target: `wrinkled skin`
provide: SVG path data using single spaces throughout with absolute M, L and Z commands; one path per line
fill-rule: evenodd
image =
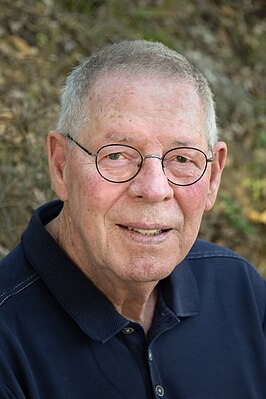
M 142 307 L 147 303 L 158 281 L 170 274 L 186 255 L 196 239 L 204 211 L 210 210 L 215 201 L 226 156 L 226 145 L 219 141 L 214 148 L 215 160 L 208 165 L 205 175 L 195 185 L 180 187 L 169 183 L 163 172 L 160 160 L 153 158 L 146 159 L 139 174 L 133 180 L 121 184 L 111 183 L 103 179 L 96 170 L 94 158 L 89 156 L 74 144 L 69 147 L 69 142 L 55 131 L 49 133 L 48 147 L 51 178 L 55 192 L 64 203 L 64 207 L 59 217 L 52 222 L 48 229 L 75 262 L 95 283 L 121 312 L 128 297 L 138 297 Z M 99 80 L 93 92 L 88 99 L 88 111 L 91 116 L 90 125 L 78 136 L 78 141 L 92 152 L 96 152 L 103 145 L 113 143 L 131 144 L 144 155 L 153 153 L 161 156 L 168 150 L 174 147 L 187 145 L 201 149 L 210 157 L 205 132 L 205 122 L 202 104 L 193 86 L 186 82 L 176 82 L 145 77 L 129 80 L 125 77 Z

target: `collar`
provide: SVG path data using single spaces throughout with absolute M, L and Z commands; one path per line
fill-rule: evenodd
M 28 227 L 22 237 L 22 248 L 29 261 L 36 270 L 59 303 L 85 333 L 93 339 L 100 342 L 106 342 L 129 324 L 129 320 L 123 317 L 97 288 L 71 260 L 52 238 L 43 226 L 59 214 L 63 206 L 61 201 L 56 200 L 46 204 L 36 210 L 33 214 Z M 170 276 L 159 283 L 161 294 L 166 304 L 176 316 L 195 316 L 199 311 L 198 289 L 194 277 L 186 261 L 178 265 Z
M 195 316 L 199 314 L 200 308 L 200 304 L 198 288 L 195 278 L 189 266 L 189 262 L 186 257 L 186 259 L 175 267 L 174 271 L 172 272 L 170 276 L 160 282 L 162 296 L 164 300 L 167 305 L 175 315 L 177 317 L 184 317 Z

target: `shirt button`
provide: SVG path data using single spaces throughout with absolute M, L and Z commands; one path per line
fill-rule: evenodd
M 125 334 L 130 334 L 134 332 L 134 329 L 131 327 L 127 327 L 125 328 L 121 331 Z
M 152 351 L 149 349 L 148 352 L 148 357 L 151 362 L 153 359 Z
M 155 393 L 158 395 L 156 396 L 163 397 L 164 395 L 164 389 L 161 385 L 157 385 L 155 388 Z

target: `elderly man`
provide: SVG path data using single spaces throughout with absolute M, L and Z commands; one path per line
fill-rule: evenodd
M 188 399 L 262 399 L 266 397 L 265 282 L 248 262 L 231 251 L 197 239 L 203 213 L 211 209 L 215 201 L 226 156 L 226 144 L 218 140 L 212 95 L 205 78 L 182 56 L 160 44 L 146 41 L 125 41 L 109 46 L 86 59 L 68 77 L 61 103 L 61 109 L 57 130 L 49 133 L 48 152 L 51 181 L 58 200 L 44 205 L 35 212 L 22 238 L 21 244 L 0 263 L 0 399 L 137 399 L 155 398 Z

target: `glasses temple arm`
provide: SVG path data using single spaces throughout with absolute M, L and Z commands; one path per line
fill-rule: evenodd
M 91 152 L 84 147 L 76 141 L 73 137 L 68 134 L 67 133 L 66 137 L 73 142 L 84 151 L 89 155 L 92 156 L 96 157 L 98 155 L 96 154 Z

